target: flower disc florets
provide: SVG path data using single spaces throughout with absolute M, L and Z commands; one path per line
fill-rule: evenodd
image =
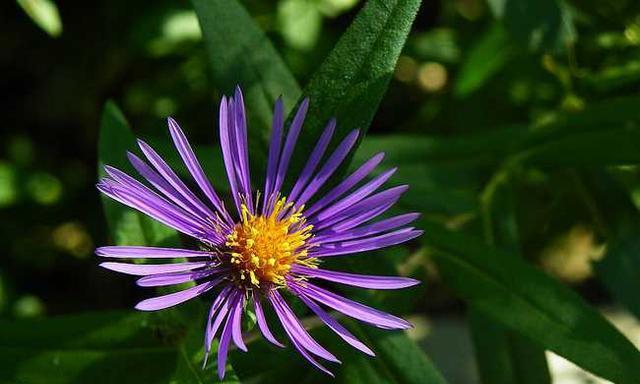
M 307 251 L 310 246 L 312 225 L 307 225 L 301 212 L 303 207 L 287 214 L 292 207 L 292 203 L 286 203 L 286 199 L 282 198 L 276 202 L 274 207 L 269 215 L 252 215 L 246 205 L 242 204 L 242 215 L 241 220 L 227 237 L 226 245 L 230 256 L 230 262 L 236 284 L 256 288 L 263 286 L 286 286 L 285 276 L 290 272 L 292 264 L 301 264 L 314 267 L 317 263 L 317 259 L 308 257 Z

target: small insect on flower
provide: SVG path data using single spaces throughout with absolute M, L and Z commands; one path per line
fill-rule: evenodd
M 191 288 L 142 301 L 135 308 L 150 311 L 171 307 L 215 289 L 219 289 L 211 305 L 205 328 L 205 353 L 209 355 L 214 338 L 219 337 L 217 356 L 219 378 L 224 377 L 227 355 L 231 341 L 242 351 L 247 351 L 242 335 L 242 318 L 245 307 L 251 304 L 262 336 L 275 345 L 284 347 L 273 335 L 266 320 L 263 303 L 269 304 L 295 348 L 313 365 L 332 376 L 316 359 L 321 358 L 339 364 L 338 359 L 310 336 L 285 300 L 284 292 L 299 299 L 345 342 L 371 356 L 373 352 L 323 308 L 327 308 L 382 329 L 405 329 L 411 326 L 407 321 L 343 297 L 316 284 L 317 280 L 370 289 L 399 289 L 419 284 L 417 280 L 404 277 L 363 275 L 323 269 L 321 260 L 392 246 L 419 236 L 423 232 L 407 226 L 419 216 L 415 212 L 374 221 L 395 204 L 408 186 L 400 186 L 378 191 L 396 170 L 391 169 L 365 181 L 383 159 L 383 153 L 375 155 L 323 195 L 318 193 L 345 159 L 357 140 L 359 132 L 355 130 L 343 138 L 332 153 L 324 155 L 335 131 L 335 119 L 328 123 L 288 195 L 282 193 L 283 183 L 308 107 L 308 100 L 303 101 L 296 112 L 283 143 L 283 103 L 278 99 L 275 106 L 264 188 L 261 193 L 253 192 L 250 180 L 245 109 L 241 90 L 237 88 L 233 97 L 223 97 L 220 105 L 219 120 L 220 142 L 234 208 L 228 210 L 205 174 L 182 130 L 172 118 L 168 119 L 169 131 L 178 152 L 199 190 L 194 192 L 181 180 L 170 166 L 145 141 L 137 141 L 146 161 L 131 153 L 127 154 L 132 165 L 148 184 L 144 184 L 114 167 L 105 166 L 107 176 L 98 183 L 98 189 L 107 196 L 141 212 L 195 239 L 201 245 L 198 250 L 132 246 L 110 246 L 97 248 L 96 254 L 102 257 L 125 259 L 185 259 L 189 261 L 159 264 L 137 264 L 126 262 L 103 262 L 102 267 L 127 274 L 142 276 L 137 282 L 139 286 L 154 287 L 196 282 Z

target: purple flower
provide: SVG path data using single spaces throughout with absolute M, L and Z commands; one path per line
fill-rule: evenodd
M 411 278 L 364 275 L 322 269 L 322 259 L 373 250 L 398 244 L 419 236 L 423 232 L 407 226 L 419 216 L 413 212 L 371 222 L 390 208 L 408 187 L 404 185 L 377 192 L 396 170 L 391 169 L 365 182 L 366 178 L 383 159 L 383 153 L 375 155 L 321 197 L 318 193 L 344 160 L 356 142 L 359 132 L 355 130 L 345 137 L 331 154 L 324 155 L 335 130 L 335 120 L 328 123 L 293 187 L 286 196 L 281 193 L 289 163 L 308 108 L 308 99 L 299 106 L 283 143 L 283 101 L 276 101 L 265 185 L 261 193 L 253 192 L 250 180 L 246 118 L 242 93 L 238 87 L 233 97 L 223 97 L 220 106 L 220 140 L 234 208 L 228 210 L 206 176 L 182 130 L 172 118 L 168 120 L 169 130 L 176 148 L 199 190 L 193 192 L 148 144 L 139 139 L 138 143 L 146 161 L 128 152 L 130 163 L 146 181 L 147 186 L 114 167 L 105 166 L 107 176 L 99 182 L 98 189 L 106 195 L 196 239 L 200 245 L 199 250 L 128 246 L 111 246 L 98 248 L 96 254 L 103 257 L 129 260 L 138 259 L 183 259 L 188 261 L 159 264 L 136 264 L 128 262 L 103 262 L 102 267 L 126 274 L 142 276 L 137 282 L 139 286 L 154 287 L 196 282 L 191 288 L 141 301 L 135 308 L 147 311 L 164 309 L 191 299 L 215 288 L 219 289 L 208 314 L 204 339 L 206 356 L 210 353 L 213 339 L 218 337 L 218 375 L 224 377 L 227 354 L 231 341 L 242 351 L 248 350 L 242 339 L 242 317 L 245 305 L 252 306 L 262 335 L 271 343 L 284 347 L 273 335 L 265 318 L 265 302 L 272 308 L 294 347 L 313 365 L 332 376 L 316 359 L 339 363 L 338 359 L 314 340 L 304 328 L 285 300 L 283 291 L 299 299 L 345 342 L 370 356 L 375 354 L 323 308 L 327 308 L 382 329 L 405 329 L 411 326 L 407 321 L 348 299 L 319 286 L 316 280 L 370 289 L 397 289 L 416 285 L 418 281 Z

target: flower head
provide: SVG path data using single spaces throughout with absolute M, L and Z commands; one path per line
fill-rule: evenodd
M 384 154 L 377 154 L 320 197 L 319 192 L 345 159 L 357 140 L 358 130 L 346 135 L 331 154 L 324 156 L 335 129 L 335 120 L 328 123 L 291 190 L 286 195 L 282 190 L 287 169 L 307 111 L 308 100 L 301 102 L 283 142 L 284 115 L 281 100 L 276 101 L 264 188 L 261 194 L 252 190 L 249 169 L 246 118 L 242 93 L 238 87 L 233 97 L 223 97 L 220 106 L 220 139 L 233 209 L 228 209 L 207 178 L 182 130 L 173 119 L 169 118 L 169 131 L 177 150 L 197 187 L 195 191 L 188 187 L 168 164 L 144 141 L 137 141 L 146 161 L 128 152 L 129 161 L 147 183 L 142 183 L 116 168 L 105 166 L 107 175 L 97 186 L 102 193 L 159 221 L 197 240 L 201 246 L 198 250 L 133 246 L 110 246 L 98 248 L 96 254 L 103 257 L 125 259 L 124 262 L 102 262 L 101 267 L 141 277 L 136 283 L 147 288 L 193 282 L 193 287 L 142 301 L 135 307 L 140 310 L 161 310 L 178 304 L 218 288 L 209 312 L 205 329 L 205 350 L 208 357 L 214 338 L 218 337 L 218 375 L 224 377 L 227 354 L 231 341 L 242 351 L 247 351 L 242 335 L 242 317 L 246 304 L 252 305 L 261 334 L 274 345 L 283 346 L 273 335 L 266 320 L 263 302 L 270 305 L 294 347 L 311 363 L 326 373 L 331 374 L 316 358 L 339 362 L 337 358 L 314 340 L 304 328 L 285 300 L 283 292 L 299 299 L 345 342 L 369 355 L 374 353 L 326 311 L 325 307 L 377 327 L 387 329 L 406 329 L 411 325 L 402 319 L 343 297 L 316 284 L 316 280 L 370 289 L 397 289 L 416 285 L 418 281 L 403 277 L 362 275 L 323 269 L 322 260 L 329 257 L 342 256 L 392 246 L 419 236 L 423 232 L 406 226 L 418 217 L 414 212 L 374 221 L 395 203 L 407 187 L 403 186 L 377 191 L 396 170 L 391 169 L 365 181 L 382 159 Z M 150 260 L 167 259 L 187 259 L 179 262 L 137 264 L 125 261 L 137 258 Z

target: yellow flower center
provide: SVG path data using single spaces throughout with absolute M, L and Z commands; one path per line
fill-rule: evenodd
M 267 216 L 251 214 L 245 205 L 241 207 L 242 215 L 241 222 L 237 224 L 227 238 L 226 244 L 229 249 L 231 266 L 235 273 L 236 283 L 248 286 L 259 287 L 263 284 L 274 284 L 280 286 L 286 285 L 285 277 L 294 263 L 315 266 L 318 259 L 307 257 L 307 251 L 309 245 L 308 240 L 311 236 L 312 225 L 305 225 L 305 219 L 301 213 L 303 207 L 281 218 L 277 217 L 292 207 L 292 203 L 286 203 L 286 198 L 277 201 L 271 214 Z

